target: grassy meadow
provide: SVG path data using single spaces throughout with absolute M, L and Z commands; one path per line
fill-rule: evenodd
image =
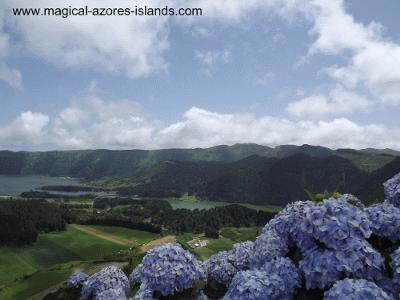
M 219 239 L 214 239 L 208 238 L 203 235 L 198 235 L 190 233 L 186 233 L 181 235 L 177 237 L 177 241 L 185 245 L 185 248 L 192 252 L 200 259 L 204 260 L 216 253 L 221 251 L 230 250 L 235 243 L 241 242 L 249 240 L 254 241 L 259 234 L 261 228 L 257 227 L 246 227 L 238 228 L 228 227 L 224 227 L 219 231 L 220 235 Z M 208 245 L 204 247 L 193 249 L 188 246 L 187 242 L 195 238 L 203 239 L 208 241 Z
M 81 270 L 91 273 L 97 271 L 96 266 L 104 262 L 105 257 L 109 261 L 118 257 L 118 253 L 128 250 L 131 246 L 140 246 L 158 238 L 157 234 L 123 228 L 106 226 L 93 226 L 69 225 L 64 232 L 41 234 L 34 245 L 23 247 L 0 247 L 0 299 L 4 300 L 9 299 L 19 300 L 28 298 L 52 286 L 59 284 L 70 276 L 74 271 Z
M 233 203 L 214 201 L 204 200 L 200 200 L 195 197 L 197 196 L 189 196 L 188 194 L 184 194 L 181 198 L 168 198 L 162 199 L 169 202 L 174 209 L 179 209 L 183 208 L 192 210 L 197 209 L 210 209 L 215 207 L 224 206 L 232 204 L 237 204 L 248 208 L 270 212 L 279 212 L 284 207 L 272 205 L 258 205 L 243 203 Z

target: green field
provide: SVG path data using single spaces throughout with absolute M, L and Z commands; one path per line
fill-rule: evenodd
M 201 200 L 198 199 L 194 196 L 190 196 L 186 194 L 179 198 L 170 198 L 162 199 L 169 202 L 174 209 L 179 209 L 183 208 L 192 210 L 197 209 L 208 209 L 216 207 L 229 205 L 234 204 L 242 205 L 242 206 L 253 209 L 276 213 L 280 211 L 283 207 L 279 206 L 269 205 L 258 205 L 243 203 L 232 203 L 215 201 Z
M 4 300 L 9 299 L 24 299 L 61 282 L 68 278 L 74 271 L 79 270 L 93 269 L 96 261 L 102 261 L 105 256 L 115 256 L 121 250 L 126 250 L 130 246 L 108 240 L 109 235 L 120 241 L 131 241 L 135 244 L 141 245 L 159 237 L 158 235 L 146 232 L 117 227 L 103 226 L 83 226 L 87 229 L 95 229 L 96 235 L 89 234 L 72 226 L 68 226 L 66 231 L 46 234 L 41 234 L 34 245 L 25 247 L 0 247 L 0 299 Z M 100 238 L 100 234 L 104 234 L 104 238 Z
M 257 227 L 237 228 L 229 227 L 225 227 L 220 230 L 220 238 L 216 239 L 207 238 L 203 236 L 194 235 L 190 233 L 186 233 L 181 235 L 177 237 L 177 240 L 185 246 L 185 248 L 196 254 L 199 258 L 204 260 L 216 253 L 222 251 L 230 250 L 235 243 L 241 242 L 249 240 L 254 241 L 260 232 L 261 228 Z M 191 249 L 186 243 L 194 238 L 198 238 L 208 240 L 208 246 L 199 248 Z

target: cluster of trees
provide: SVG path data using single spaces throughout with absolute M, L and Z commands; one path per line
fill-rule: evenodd
M 165 210 L 155 214 L 151 219 L 153 223 L 164 226 L 175 233 L 193 232 L 196 233 L 205 233 L 210 237 L 216 237 L 218 236 L 216 232 L 223 227 L 240 227 L 259 226 L 263 225 L 271 219 L 274 215 L 274 213 L 256 210 L 244 207 L 240 205 L 229 205 L 207 209 L 197 209 L 193 210 L 185 209 L 177 209 L 172 212 Z
M 45 186 L 41 187 L 41 190 L 48 191 L 54 191 L 73 192 L 100 192 L 105 190 L 103 189 L 94 187 L 84 186 L 61 185 L 48 185 L 50 186 Z
M 216 200 L 239 203 L 272 204 L 283 206 L 294 201 L 310 199 L 310 195 L 320 193 L 324 191 L 330 192 L 351 193 L 357 196 L 367 204 L 384 199 L 383 190 L 381 183 L 395 175 L 400 167 L 400 157 L 396 157 L 373 172 L 365 171 L 353 161 L 347 158 L 336 155 L 325 157 L 315 157 L 304 155 L 294 155 L 286 158 L 272 158 L 256 156 L 252 156 L 240 161 L 230 163 L 208 162 L 163 162 L 149 171 L 145 171 L 131 178 L 131 184 L 115 188 L 120 195 L 161 198 L 166 197 L 179 197 L 186 193 L 208 200 Z M 371 158 L 379 161 L 380 156 Z
M 64 219 L 63 211 L 59 206 L 55 204 L 37 200 L 31 200 L 27 201 L 21 200 L 5 200 L 0 202 L 0 245 L 8 244 L 23 245 L 30 244 L 36 241 L 39 232 L 45 232 L 65 230 L 66 223 Z
M 240 205 L 230 205 L 212 208 L 213 209 L 174 209 L 168 201 L 157 199 L 137 199 L 119 197 L 115 198 L 100 198 L 95 200 L 93 205 L 94 209 L 92 213 L 82 210 L 73 209 L 68 205 L 64 206 L 69 210 L 70 222 L 85 224 L 118 226 L 158 233 L 164 228 L 173 233 L 178 234 L 187 232 L 204 233 L 209 237 L 218 237 L 218 230 L 222 227 L 236 227 L 259 226 L 264 224 L 274 216 L 274 213 L 254 210 Z

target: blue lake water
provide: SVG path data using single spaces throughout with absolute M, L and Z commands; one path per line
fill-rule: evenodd
M 37 176 L 12 176 L 0 175 L 0 195 L 18 195 L 23 192 L 26 191 L 38 189 L 43 186 L 50 185 L 80 185 L 79 180 L 72 178 L 55 177 Z

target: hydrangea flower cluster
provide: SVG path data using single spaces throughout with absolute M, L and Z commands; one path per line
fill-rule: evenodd
M 279 237 L 285 239 L 285 240 L 289 247 L 292 246 L 297 246 L 303 253 L 311 250 L 317 247 L 313 239 L 307 234 L 302 231 L 299 225 L 302 223 L 305 216 L 305 209 L 308 208 L 313 207 L 317 204 L 311 201 L 298 201 L 293 203 L 289 204 L 271 220 L 269 222 L 263 229 L 263 234 L 269 231 L 273 230 L 277 233 Z
M 226 251 L 222 251 L 212 256 L 203 263 L 204 267 L 207 274 L 211 278 L 217 282 L 226 286 L 230 285 L 232 278 L 237 274 L 238 270 L 233 264 L 233 257 L 230 253 Z
M 365 213 L 366 212 L 371 223 L 371 228 L 374 234 L 383 237 L 387 238 L 393 242 L 396 242 L 400 240 L 400 209 L 387 202 L 386 203 L 378 204 L 373 205 L 365 209 Z
M 347 247 L 350 242 L 367 239 L 371 234 L 370 223 L 366 214 L 356 207 L 343 200 L 328 199 L 314 206 L 305 208 L 305 216 L 301 225 L 301 229 L 312 236 L 317 240 L 325 244 L 328 248 L 337 249 L 342 249 Z
M 250 241 L 246 241 L 242 243 L 233 244 L 233 248 L 230 252 L 230 253 L 232 257 L 232 264 L 239 270 L 245 270 L 249 269 L 250 265 L 250 262 L 253 255 L 253 251 L 254 243 Z
M 88 275 L 82 272 L 76 272 L 78 273 L 74 273 L 66 282 L 67 285 L 73 287 L 78 287 L 82 286 L 85 281 L 90 277 Z
M 142 262 L 134 271 L 131 276 L 132 281 L 140 282 L 144 284 L 150 289 L 154 291 L 158 291 L 165 296 L 173 294 L 193 287 L 194 281 L 205 279 L 204 269 L 197 259 L 189 252 L 184 250 L 178 243 L 171 243 L 156 247 L 147 253 Z
M 393 281 L 396 285 L 400 286 L 400 248 L 396 250 L 391 256 L 392 261 L 391 262 L 391 266 L 393 274 Z
M 253 251 L 253 255 L 251 259 L 251 264 L 254 268 L 263 266 L 267 262 L 279 257 L 285 256 L 288 252 L 288 246 L 285 239 L 279 236 L 277 232 L 271 229 L 272 230 L 264 230 L 257 238 L 254 244 Z
M 266 263 L 261 269 L 263 271 L 267 274 L 273 274 L 278 275 L 280 279 L 283 283 L 286 293 L 283 298 L 291 299 L 296 288 L 300 287 L 300 274 L 298 269 L 289 258 L 280 257 L 271 261 Z
M 225 300 L 262 300 L 266 299 L 275 300 L 289 300 L 292 296 L 293 290 L 289 290 L 290 287 L 286 287 L 283 279 L 278 275 L 273 273 L 268 275 L 265 271 L 254 269 L 256 270 L 243 271 L 239 272 L 233 279 L 226 294 L 222 299 Z
M 97 297 L 95 298 L 104 297 L 100 299 L 120 300 L 123 294 L 125 296 L 129 288 L 129 283 L 128 279 L 124 273 L 115 266 L 111 266 L 105 268 L 91 276 L 86 280 L 83 284 L 81 295 L 83 299 L 88 299 L 91 295 L 95 295 Z
M 384 190 L 386 198 L 386 201 L 396 207 L 400 208 L 400 173 L 387 181 L 383 184 L 384 186 Z
M 120 289 L 110 289 L 97 293 L 96 298 L 96 300 L 127 300 L 126 292 L 124 290 Z
M 351 276 L 355 278 L 362 278 L 372 280 L 378 280 L 383 277 L 382 272 L 384 260 L 381 254 L 377 251 L 366 241 L 362 241 L 358 242 L 350 243 L 349 244 L 348 248 L 344 250 L 340 250 L 336 251 L 336 257 L 340 263 L 340 267 L 344 272 L 347 276 Z
M 147 285 L 142 283 L 140 286 L 139 290 L 136 292 L 135 296 L 131 299 L 129 300 L 155 300 L 154 296 L 153 298 L 154 291 L 147 286 Z
M 339 279 L 341 275 L 340 266 L 340 262 L 336 257 L 336 253 L 332 250 L 313 250 L 315 251 L 308 252 L 300 263 L 299 266 L 303 274 L 306 281 L 306 285 L 307 289 L 324 289 L 325 287 L 330 285 Z
M 339 299 L 344 300 L 391 300 L 391 297 L 382 289 L 378 287 L 375 283 L 362 279 L 358 280 L 350 279 L 347 279 L 336 282 L 333 287 L 324 294 L 324 300 L 335 300 Z
M 399 300 L 400 296 L 400 285 L 394 283 L 393 279 L 391 278 L 383 277 L 382 279 L 376 282 L 377 286 L 384 290 L 388 295 L 392 297 L 393 300 Z

